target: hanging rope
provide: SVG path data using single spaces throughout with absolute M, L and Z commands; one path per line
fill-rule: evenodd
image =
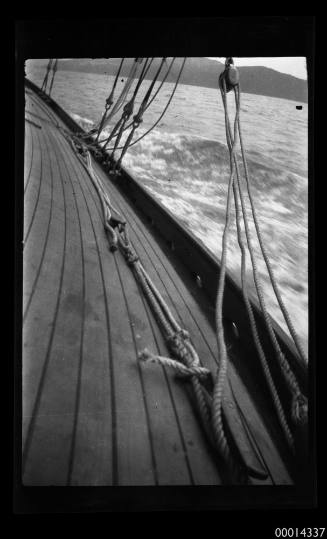
M 183 62 L 181 67 L 176 81 L 172 92 L 170 96 L 168 101 L 159 117 L 153 125 L 144 133 L 137 139 L 129 145 L 129 147 L 133 146 L 141 140 L 147 135 L 156 127 L 163 117 L 167 110 L 173 98 L 175 93 L 182 73 L 186 60 L 186 58 L 184 58 Z M 123 149 L 123 146 L 117 146 L 116 149 L 117 150 Z M 108 152 L 114 148 L 107 148 Z
M 116 173 L 120 169 L 122 160 L 131 142 L 134 135 L 135 131 L 143 121 L 143 115 L 147 104 L 154 86 L 160 73 L 165 61 L 165 58 L 163 58 L 158 69 L 156 74 L 151 83 L 142 101 L 138 111 L 136 115 L 134 115 L 133 120 L 132 128 L 125 143 L 118 161 L 113 168 L 113 172 Z
M 46 72 L 41 88 L 41 91 L 46 91 L 46 89 L 48 82 L 49 73 L 52 65 L 53 59 L 49 59 L 49 61 L 47 65 Z
M 235 154 L 233 150 L 236 134 L 236 126 L 239 133 L 240 119 L 239 120 L 240 103 L 240 90 L 238 81 L 235 78 L 235 68 L 231 64 L 229 58 L 229 63 L 226 62 L 226 70 L 220 78 L 220 87 L 225 111 L 226 131 L 227 142 L 230 153 L 232 171 L 235 165 L 238 189 L 241 201 L 246 236 L 252 264 L 255 285 L 264 319 L 275 350 L 277 355 L 278 362 L 292 396 L 292 419 L 296 425 L 306 423 L 307 419 L 307 400 L 301 392 L 297 381 L 283 353 L 282 353 L 271 324 L 270 318 L 267 312 L 257 271 L 247 218 L 245 204 L 240 183 L 238 166 Z M 237 192 L 233 185 L 237 220 L 238 239 L 242 253 L 242 289 L 250 320 L 251 327 L 255 342 L 268 384 L 273 397 L 276 410 L 287 440 L 291 448 L 294 448 L 294 441 L 288 425 L 275 387 L 259 340 L 251 307 L 246 295 L 245 284 L 245 259 L 244 246 L 241 240 L 241 235 L 239 222 L 240 218 L 238 203 Z M 234 126 L 234 138 L 232 137 L 231 128 L 228 116 L 226 94 L 232 88 L 234 88 L 236 107 L 236 114 Z M 223 362 L 222 376 L 224 376 L 225 370 L 225 366 Z M 223 339 L 223 334 L 220 326 L 220 339 Z M 248 197 L 251 198 L 251 206 L 253 206 L 253 201 L 250 192 Z M 245 161 L 245 153 L 243 148 L 242 156 Z M 249 179 L 247 173 L 247 185 L 249 185 Z M 217 406 L 219 406 L 219 401 L 217 397 Z M 223 361 L 226 359 L 223 355 Z
M 110 109 L 114 102 L 114 94 L 118 80 L 123 65 L 124 59 L 125 58 L 122 58 L 114 81 L 113 86 L 105 104 L 105 110 L 99 125 L 98 130 L 96 127 L 97 132 L 96 141 L 97 142 L 101 132 L 108 113 Z
M 281 426 L 283 430 L 289 446 L 293 451 L 294 445 L 293 437 L 289 428 L 281 402 L 270 372 L 269 368 L 258 334 L 251 304 L 248 298 L 246 283 L 246 253 L 244 244 L 242 239 L 241 224 L 241 214 L 239 206 L 238 193 L 233 180 L 233 190 L 235 206 L 238 242 L 241 250 L 241 277 L 243 298 L 246 306 L 250 322 L 252 333 L 257 351 L 265 374 L 274 403 Z M 226 82 L 224 78 L 221 81 L 220 87 L 225 111 L 225 117 L 226 135 L 228 147 L 231 155 L 233 141 L 230 124 L 228 116 L 226 94 Z M 239 190 L 241 190 L 239 176 L 239 172 L 236 159 L 235 160 L 237 183 Z M 238 118 L 240 109 L 238 107 Z
M 162 79 L 161 83 L 149 102 L 148 103 L 145 108 L 144 113 L 151 105 L 160 91 L 169 74 L 176 59 L 176 57 L 174 57 L 170 63 L 163 79 Z M 130 128 L 133 124 L 133 121 L 124 128 L 124 132 L 125 131 Z M 100 143 L 104 142 L 107 139 L 103 139 L 105 140 L 97 141 Z M 118 135 L 114 135 L 114 137 L 116 136 Z
M 50 85 L 49 93 L 48 94 L 50 98 L 51 94 L 51 93 L 55 76 L 57 69 L 58 63 L 58 59 L 55 59 L 53 66 L 53 72 L 52 79 Z
M 106 147 L 112 139 L 115 133 L 118 131 L 118 135 L 116 139 L 114 147 L 112 151 L 111 157 L 113 160 L 116 149 L 119 143 L 126 123 L 130 117 L 133 113 L 135 99 L 141 84 L 142 84 L 145 73 L 147 65 L 149 59 L 147 58 L 145 62 L 140 76 L 135 88 L 131 99 L 127 103 L 124 107 L 122 116 L 116 124 L 111 133 L 104 144 L 103 149 L 107 148 Z
M 143 61 L 143 58 L 135 58 L 134 62 L 131 69 L 124 86 L 117 100 L 112 109 L 107 116 L 103 122 L 102 127 L 102 131 L 106 126 L 117 113 L 121 108 L 126 100 L 131 87 L 137 75 L 138 70 L 140 66 Z M 84 136 L 88 137 L 91 133 L 96 132 L 97 126 Z

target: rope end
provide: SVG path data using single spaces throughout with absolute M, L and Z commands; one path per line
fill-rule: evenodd
M 145 362 L 151 359 L 152 358 L 152 354 L 146 347 L 143 351 L 138 354 L 138 360 L 141 361 Z

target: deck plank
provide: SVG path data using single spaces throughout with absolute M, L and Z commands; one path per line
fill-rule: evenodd
M 173 410 L 169 413 L 167 407 L 169 396 L 164 384 L 159 379 L 155 388 L 155 400 L 151 397 L 151 393 L 144 382 L 144 377 L 136 357 L 139 350 L 144 346 L 140 340 L 146 342 L 153 342 L 152 327 L 146 323 L 147 314 L 144 308 L 138 287 L 133 276 L 123 259 L 118 252 L 115 256 L 117 272 L 119 276 L 122 292 L 128 291 L 128 298 L 124 292 L 117 303 L 118 308 L 121 303 L 125 301 L 126 313 L 122 312 L 121 317 L 127 316 L 134 349 L 131 350 L 130 358 L 131 372 L 123 369 L 116 374 L 115 378 L 119 379 L 124 374 L 124 379 L 120 384 L 123 395 L 132 392 L 135 384 L 134 376 L 138 373 L 142 392 L 148 397 L 144 403 L 150 423 L 149 428 L 151 438 L 151 445 L 154 445 L 153 451 L 157 457 L 154 465 L 158 478 L 159 484 L 190 484 L 190 479 L 180 442 L 179 435 Z M 123 435 L 128 428 L 125 424 L 124 418 L 129 417 L 133 411 L 133 407 L 129 413 L 128 406 L 137 407 L 137 402 L 129 404 L 124 396 L 122 400 L 117 395 L 117 401 L 121 400 L 120 405 L 117 404 L 117 413 L 123 412 L 123 416 L 117 424 L 122 425 L 121 431 Z M 127 331 L 121 327 L 122 323 L 118 318 L 113 325 L 113 341 L 116 347 L 121 345 L 122 336 Z M 130 457 L 131 463 L 135 461 L 136 443 Z M 165 416 L 160 413 L 160 406 L 166 406 Z M 126 347 L 122 350 L 124 357 L 120 360 L 126 362 Z M 173 459 L 171 466 L 167 467 L 167 458 Z M 102 215 L 98 206 L 98 214 L 102 225 Z M 94 196 L 88 184 L 89 196 Z M 86 175 L 86 180 L 90 185 L 90 178 Z M 103 226 L 100 234 L 104 236 Z M 115 325 L 119 331 L 115 334 Z M 112 271 L 109 279 L 112 280 Z M 136 432 L 136 441 L 139 436 Z M 141 439 L 140 450 L 143 444 Z M 155 437 L 153 433 L 159 433 Z M 144 475 L 141 481 L 144 482 Z M 125 445 L 123 441 L 120 445 Z
M 95 307 L 100 298 L 105 300 L 108 332 L 110 332 L 110 351 L 106 350 L 106 359 L 109 367 L 108 355 L 111 355 L 110 371 L 114 382 L 114 400 L 111 406 L 116 416 L 115 420 L 117 444 L 120 450 L 117 458 L 114 484 L 119 481 L 119 484 L 154 484 L 154 479 L 151 461 L 150 447 L 144 447 L 144 441 L 148 436 L 145 418 L 145 410 L 141 411 L 139 404 L 142 400 L 142 390 L 134 370 L 130 372 L 119 366 L 125 363 L 130 350 L 135 355 L 134 345 L 128 321 L 128 312 L 121 308 L 124 304 L 124 297 L 114 259 L 108 249 L 106 238 L 103 233 L 103 226 L 101 216 L 97 211 L 86 185 L 80 181 L 81 169 L 79 161 L 70 163 L 76 174 L 76 183 L 80 182 L 79 190 L 81 196 L 84 200 L 89 216 L 93 224 L 93 244 L 97 246 L 103 289 L 99 294 L 93 295 L 93 303 Z M 81 445 L 87 446 L 81 432 L 77 432 L 76 453 L 75 460 L 79 461 L 81 470 L 86 464 L 78 450 L 80 437 Z M 89 392 L 90 378 L 85 371 L 85 391 Z M 80 480 L 76 471 L 76 480 L 80 485 Z M 95 340 L 96 350 L 100 346 Z M 94 403 L 90 400 L 90 406 L 94 407 Z M 93 357 L 92 361 L 97 362 L 97 358 Z M 89 429 L 89 426 L 84 424 L 84 428 Z M 111 461 L 107 452 L 108 463 Z M 90 355 L 92 352 L 92 347 L 90 343 Z M 136 468 L 135 461 L 139 464 Z M 107 403 L 107 409 L 111 405 Z M 67 158 L 71 159 L 68 153 Z

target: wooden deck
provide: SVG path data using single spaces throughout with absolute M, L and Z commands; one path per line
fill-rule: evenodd
M 23 294 L 23 386 L 22 478 L 24 485 L 220 485 L 223 479 L 221 464 L 207 444 L 184 383 L 177 381 L 171 372 L 157 366 L 139 364 L 136 357 L 146 347 L 163 355 L 169 354 L 158 327 L 129 267 L 120 252 L 110 253 L 104 232 L 100 202 L 89 178 L 58 126 L 62 121 L 29 88 L 26 92 Z M 181 325 L 188 330 L 203 364 L 214 372 L 218 363 L 212 309 L 194 285 L 190 284 L 178 263 L 167 256 L 164 248 L 125 197 L 94 161 L 94 168 L 101 177 L 113 203 L 127 219 L 132 243 L 143 264 Z M 259 484 L 292 484 L 279 429 L 269 404 L 261 395 L 261 389 L 246 371 L 241 347 L 235 346 L 236 359 L 229 369 L 229 383 L 226 389 L 224 411 L 234 433 L 247 433 L 249 459 L 268 471 L 268 479 L 252 482 Z

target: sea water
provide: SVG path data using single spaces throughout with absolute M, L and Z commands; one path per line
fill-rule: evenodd
M 263 240 L 281 294 L 305 351 L 308 347 L 308 205 L 308 109 L 307 104 L 283 99 L 242 93 L 240 116 L 254 202 Z M 179 85 L 167 112 L 154 130 L 139 142 L 130 148 L 124 157 L 123 166 L 159 200 L 219 258 L 225 221 L 226 196 L 229 177 L 229 158 L 226 145 L 224 110 L 219 90 L 197 86 Z M 106 75 L 60 71 L 60 63 L 51 95 L 84 129 L 89 129 L 100 120 L 114 77 Z M 285 323 L 274 295 L 256 237 L 248 200 L 246 196 L 252 240 L 267 307 L 273 318 L 286 330 Z M 146 112 L 133 140 L 145 132 L 157 121 L 174 88 L 174 83 L 164 83 L 157 97 Z M 236 235 L 235 212 L 233 212 L 228 243 L 227 267 L 240 280 L 241 257 Z M 46 71 L 35 60 L 26 63 L 26 74 L 36 84 L 41 85 Z M 247 255 L 247 277 L 249 290 L 254 291 L 250 257 Z M 235 115 L 232 91 L 228 96 L 228 106 L 231 120 Z M 138 99 L 138 105 L 151 81 L 146 81 Z M 117 97 L 126 79 L 120 77 L 116 91 Z M 119 112 L 111 121 L 105 135 L 120 117 Z M 173 72 L 177 75 L 179 66 L 174 66 Z M 300 104 L 302 109 L 295 108 Z

